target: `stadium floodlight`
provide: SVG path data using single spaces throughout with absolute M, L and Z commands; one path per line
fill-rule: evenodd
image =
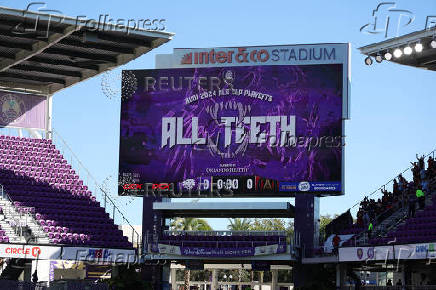
M 393 54 L 395 58 L 399 58 L 401 57 L 403 53 L 402 53 L 401 49 L 398 48 L 394 50 Z
M 432 40 L 430 44 L 432 48 L 436 48 L 436 40 Z
M 410 47 L 409 45 L 404 48 L 404 53 L 405 55 L 409 55 L 412 54 L 413 50 L 412 47 Z M 416 45 L 415 48 L 416 50 Z
M 381 54 L 377 54 L 375 58 L 375 59 L 377 63 L 381 63 L 383 60 L 383 58 Z
M 423 48 L 423 45 L 421 43 L 417 43 L 415 46 L 415 51 L 419 53 L 422 52 Z
M 390 60 L 392 59 L 392 54 L 390 52 L 386 52 L 384 55 L 384 58 L 389 61 Z
M 369 56 L 365 58 L 365 64 L 368 65 L 372 65 L 373 61 L 371 57 Z

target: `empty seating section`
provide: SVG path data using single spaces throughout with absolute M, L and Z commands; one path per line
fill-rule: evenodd
M 415 243 L 432 242 L 436 241 L 436 204 L 427 207 L 422 211 L 418 211 L 415 217 L 408 218 L 405 223 L 399 226 L 396 230 L 389 232 L 387 236 L 385 237 L 370 240 L 371 244 L 376 245 L 385 244 L 389 242 L 397 244 L 404 244 Z
M 112 247 L 131 248 L 132 246 L 116 226 L 113 221 L 92 195 L 76 173 L 51 141 L 46 139 L 36 139 L 0 136 L 0 182 L 4 187 L 5 191 L 13 201 L 18 211 L 32 213 L 48 235 L 51 243 L 60 244 L 70 244 L 85 245 L 97 247 Z
M 228 235 L 224 236 L 210 235 L 185 235 L 164 235 L 159 243 L 178 246 L 191 247 L 225 248 L 253 247 L 279 244 L 286 245 L 286 235 Z

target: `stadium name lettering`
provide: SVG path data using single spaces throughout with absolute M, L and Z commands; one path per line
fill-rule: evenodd
M 336 49 L 334 48 L 320 47 L 304 48 L 285 48 L 287 47 L 271 49 L 272 48 L 264 49 L 251 49 L 242 47 L 232 50 L 218 50 L 212 49 L 208 51 L 193 52 L 189 52 L 183 55 L 181 61 L 181 65 L 227 63 L 250 63 L 254 64 L 259 63 L 264 63 L 270 61 L 291 61 L 336 60 Z
M 248 143 L 260 144 L 265 143 L 269 140 L 270 145 L 278 146 L 282 147 L 288 145 L 290 136 L 295 136 L 295 116 L 253 116 L 251 117 L 245 117 L 240 120 L 236 117 L 221 117 L 219 126 L 224 126 L 224 146 L 227 147 L 232 143 L 232 132 L 235 132 L 234 142 L 238 144 L 242 143 L 248 137 Z M 207 138 L 199 136 L 199 126 L 198 117 L 192 117 L 190 125 L 190 130 L 183 128 L 189 124 L 183 117 L 164 117 L 162 120 L 162 130 L 161 147 L 167 146 L 170 148 L 176 145 L 205 145 Z M 266 127 L 266 124 L 269 124 L 269 132 L 261 131 L 261 126 Z M 280 136 L 277 136 L 277 124 L 279 124 Z M 191 131 L 191 136 L 187 137 L 186 131 Z M 249 125 L 248 136 L 245 128 Z

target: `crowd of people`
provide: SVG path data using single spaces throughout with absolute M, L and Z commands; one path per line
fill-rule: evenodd
M 408 207 L 408 213 L 409 217 L 414 217 L 417 205 L 421 209 L 425 207 L 425 196 L 433 191 L 436 184 L 436 162 L 434 157 L 430 156 L 427 161 L 427 169 L 425 165 L 425 156 L 417 157 L 417 161 L 412 163 L 412 168 L 413 180 L 408 182 L 401 174 L 393 180 L 393 184 L 392 191 L 388 191 L 384 187 L 381 191 L 383 195 L 378 200 L 366 197 L 361 203 L 357 215 L 357 225 L 362 228 L 368 229 L 369 238 L 371 238 L 371 233 L 375 224 L 383 220 L 394 212 L 398 208 Z

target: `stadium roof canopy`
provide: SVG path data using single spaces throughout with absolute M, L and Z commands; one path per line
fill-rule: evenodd
M 164 216 L 168 218 L 173 217 L 193 217 L 216 218 L 241 218 L 245 217 L 274 218 L 292 218 L 295 214 L 294 206 L 287 202 L 153 202 L 153 209 L 156 210 L 161 211 Z
M 404 65 L 412 66 L 429 70 L 436 70 L 436 49 L 431 46 L 432 41 L 436 39 L 436 27 L 415 32 L 405 35 L 369 45 L 359 48 L 362 54 L 375 58 L 378 54 L 383 57 L 383 61 L 387 61 L 384 56 L 388 51 L 391 55 L 395 49 L 400 48 L 402 53 L 401 57 L 396 58 L 394 55 L 389 61 Z M 408 55 L 404 54 L 404 48 L 409 45 L 412 49 L 412 53 Z M 416 44 L 422 44 L 422 51 L 418 52 L 414 49 Z M 436 45 L 436 42 L 432 43 Z
M 101 73 L 124 64 L 171 40 L 174 34 L 167 32 L 141 29 L 137 27 L 129 29 L 109 23 L 100 23 L 83 20 L 83 21 L 57 14 L 50 14 L 0 7 L 0 88 L 21 91 L 43 94 L 50 94 Z

